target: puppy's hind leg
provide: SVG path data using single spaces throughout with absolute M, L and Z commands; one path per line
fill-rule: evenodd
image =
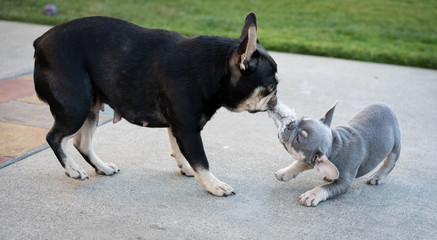
M 189 177 L 193 177 L 194 175 L 194 171 L 190 165 L 181 152 L 177 143 L 176 139 L 173 134 L 171 128 L 168 128 L 168 133 L 171 146 L 172 150 L 172 152 L 171 156 L 175 158 L 178 166 L 180 170 L 181 174 Z
M 375 172 L 366 180 L 367 184 L 373 185 L 377 185 L 382 184 L 387 175 L 391 172 L 395 165 L 399 157 L 399 151 L 395 152 L 396 151 L 392 151 L 387 157 L 382 164 L 379 169 Z
M 119 168 L 115 164 L 111 163 L 106 163 L 101 160 L 95 153 L 92 146 L 92 139 L 94 134 L 97 127 L 99 116 L 96 112 L 92 110 L 87 117 L 85 121 L 82 126 L 76 134 L 73 143 L 75 147 L 90 165 L 95 168 L 96 173 L 103 175 L 112 175 L 118 172 Z

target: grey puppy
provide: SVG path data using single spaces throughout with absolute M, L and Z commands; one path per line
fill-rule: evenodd
M 279 139 L 291 156 L 297 160 L 289 166 L 278 171 L 275 175 L 279 181 L 289 181 L 305 170 L 315 168 L 332 182 L 315 188 L 299 196 L 300 203 L 306 206 L 315 206 L 320 202 L 345 193 L 350 187 L 354 179 L 362 176 L 374 169 L 384 160 L 383 164 L 367 179 L 367 183 L 373 185 L 381 184 L 385 178 L 391 171 L 399 157 L 401 146 L 401 132 L 396 116 L 389 107 L 383 104 L 373 104 L 366 107 L 355 116 L 345 125 L 334 128 L 330 127 L 337 102 L 320 120 L 305 118 L 297 119 L 293 111 L 279 101 L 277 106 L 269 112 L 270 117 L 274 120 L 279 132 Z

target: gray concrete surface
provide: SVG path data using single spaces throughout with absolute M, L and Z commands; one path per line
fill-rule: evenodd
M 165 129 L 150 129 L 133 126 L 124 121 L 116 124 L 106 124 L 98 128 L 94 142 L 96 152 L 103 160 L 116 163 L 122 172 L 110 177 L 96 175 L 74 149 L 69 149 L 75 160 L 88 172 L 90 180 L 77 181 L 64 176 L 63 170 L 50 149 L 45 150 L 0 170 L 0 239 L 349 239 L 434 239 L 437 232 L 437 160 L 437 128 L 435 122 L 437 118 L 437 71 L 423 69 L 281 53 L 271 53 L 278 65 L 280 75 L 279 96 L 285 103 L 296 109 L 298 114 L 313 117 L 321 116 L 335 100 L 339 100 L 333 125 L 343 124 L 364 106 L 371 103 L 384 102 L 391 106 L 399 119 L 403 135 L 403 148 L 397 165 L 382 186 L 365 185 L 365 178 L 357 179 L 349 191 L 344 195 L 320 204 L 314 208 L 303 207 L 297 200 L 300 194 L 324 182 L 316 171 L 307 171 L 287 183 L 276 181 L 273 175 L 277 170 L 290 164 L 292 160 L 277 140 L 275 127 L 266 114 L 231 113 L 222 108 L 205 127 L 203 138 L 212 171 L 218 178 L 234 187 L 237 195 L 225 198 L 209 195 L 196 180 L 179 175 L 175 161 L 170 157 L 170 146 Z M 24 45 L 32 41 L 25 37 L 27 29 L 46 30 L 42 26 L 0 22 L 0 32 L 10 34 L 21 33 Z M 19 63 L 21 55 L 6 53 L 10 61 L 16 56 Z M 5 73 L 2 49 L 0 75 Z M 29 38 L 33 38 L 33 31 L 29 30 Z M 10 43 L 2 39 L 2 45 Z M 22 46 L 17 41 L 13 46 Z

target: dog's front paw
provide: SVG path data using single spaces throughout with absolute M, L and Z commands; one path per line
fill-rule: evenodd
M 328 197 L 328 194 L 326 190 L 321 187 L 317 187 L 303 194 L 299 197 L 299 202 L 303 205 L 308 207 L 313 206 L 317 206 L 319 202 L 325 201 Z
M 78 165 L 74 163 L 75 164 L 67 164 L 65 167 L 65 175 L 72 178 L 80 180 L 90 179 L 89 178 L 86 172 Z
M 290 167 L 286 167 L 286 168 L 281 169 L 276 172 L 275 175 L 275 176 L 277 180 L 286 182 L 296 177 L 298 174 L 291 171 Z
M 216 196 L 225 196 L 234 195 L 235 193 L 232 187 L 225 183 L 223 182 L 219 181 L 207 187 L 205 185 L 206 190 L 210 193 Z
M 99 168 L 95 170 L 97 174 L 104 175 L 108 175 L 106 176 L 112 175 L 120 171 L 120 170 L 115 164 L 111 163 L 105 163 L 101 166 L 99 166 Z
M 225 183 L 217 179 L 212 173 L 207 170 L 202 170 L 197 173 L 196 172 L 195 176 L 198 181 L 203 184 L 203 185 L 208 192 L 216 196 L 225 196 L 234 195 L 235 193 L 232 187 Z

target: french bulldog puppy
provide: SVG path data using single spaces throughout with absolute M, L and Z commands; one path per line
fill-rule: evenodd
M 389 107 L 383 104 L 373 104 L 366 107 L 356 115 L 345 125 L 334 128 L 330 127 L 337 102 L 320 120 L 305 118 L 298 120 L 288 107 L 279 102 L 277 106 L 268 112 L 270 117 L 274 120 L 279 132 L 279 139 L 291 156 L 297 160 L 287 167 L 282 169 L 274 174 L 279 181 L 288 181 L 294 178 L 303 171 L 314 168 L 332 182 L 325 185 L 319 186 L 303 194 L 299 198 L 300 203 L 306 206 L 315 206 L 320 202 L 345 193 L 350 187 L 354 179 L 362 176 L 373 170 L 383 161 L 382 165 L 367 179 L 367 183 L 371 185 L 381 184 L 394 167 L 400 155 L 401 143 L 401 132 L 396 116 Z

